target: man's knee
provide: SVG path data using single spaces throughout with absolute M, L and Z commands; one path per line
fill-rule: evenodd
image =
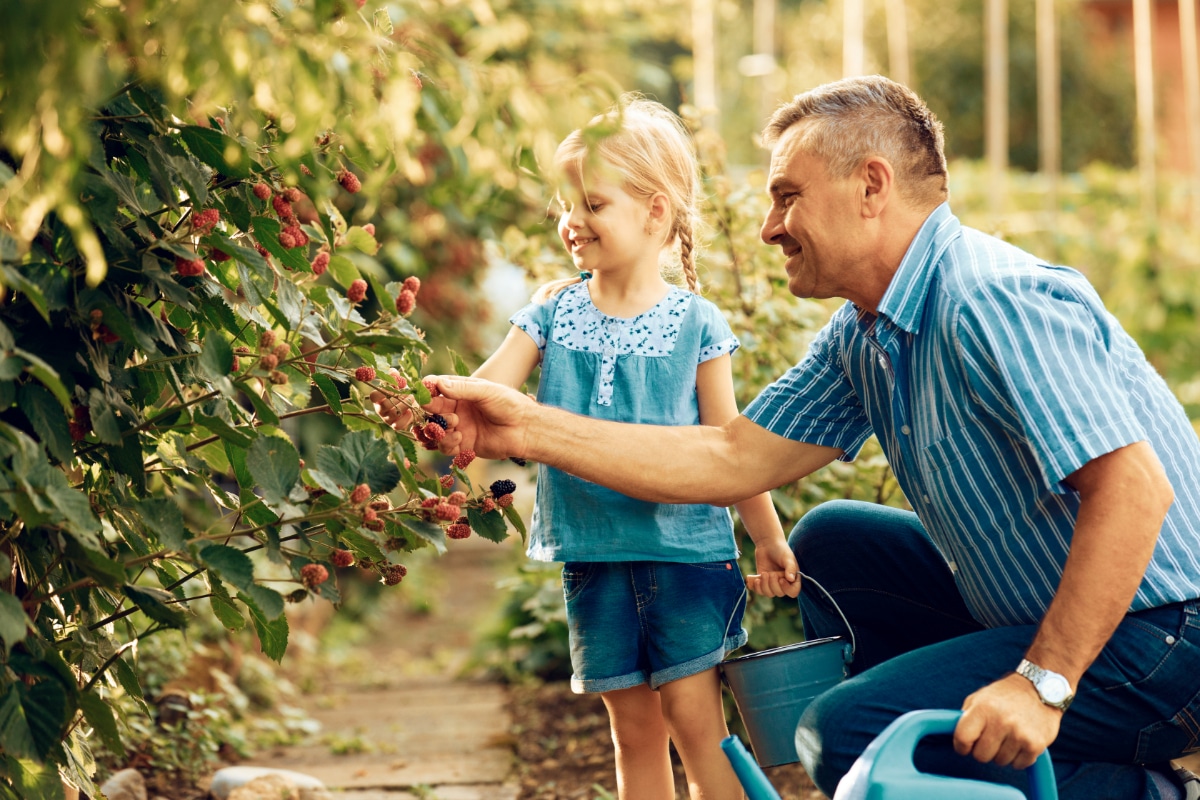
M 869 734 L 855 728 L 854 720 L 861 716 L 861 709 L 857 709 L 853 690 L 847 690 L 846 684 L 840 684 L 814 698 L 800 718 L 795 735 L 795 746 L 801 763 L 818 788 L 826 795 L 832 797 L 840 780 L 848 771 L 870 740 Z
M 846 529 L 854 527 L 848 522 L 855 514 L 860 502 L 845 500 L 833 500 L 818 505 L 806 512 L 794 527 L 789 537 L 789 545 L 799 559 L 803 553 L 813 550 L 820 550 L 827 542 L 832 543 L 845 536 Z

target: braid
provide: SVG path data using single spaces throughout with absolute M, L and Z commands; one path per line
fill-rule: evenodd
M 694 293 L 700 294 L 700 287 L 694 257 L 694 251 L 693 228 L 689 215 L 684 211 L 676 219 L 675 231 L 680 243 L 680 258 L 684 274 L 689 290 Z
M 582 277 L 577 275 L 569 278 L 561 279 L 549 282 L 543 285 L 536 290 L 532 298 L 533 303 L 543 304 L 556 295 L 570 286 L 582 282 Z

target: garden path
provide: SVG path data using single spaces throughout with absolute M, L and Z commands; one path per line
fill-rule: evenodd
M 352 667 L 321 672 L 321 690 L 307 692 L 301 702 L 308 715 L 322 724 L 314 743 L 275 748 L 244 764 L 289 769 L 319 778 L 338 800 L 401 800 L 436 797 L 440 800 L 515 800 L 519 789 L 514 774 L 514 752 L 506 688 L 500 684 L 461 677 L 478 627 L 486 621 L 499 598 L 494 583 L 512 571 L 514 540 L 498 545 L 475 536 L 451 543 L 447 553 L 420 565 L 398 589 L 405 590 L 410 579 L 417 593 L 425 594 L 424 612 L 398 607 L 368 644 L 355 650 Z

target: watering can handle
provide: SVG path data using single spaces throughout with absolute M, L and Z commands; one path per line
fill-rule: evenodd
M 927 735 L 953 733 L 962 712 L 954 710 L 930 710 L 911 711 L 898 718 L 872 743 L 872 748 L 877 742 L 881 748 L 885 745 L 896 752 L 907 753 L 910 761 L 918 742 Z M 1044 751 L 1026 771 L 1029 779 L 1031 800 L 1057 800 L 1057 789 L 1049 751 Z
M 803 580 L 811 583 L 819 589 L 831 603 L 845 625 L 850 637 L 851 643 L 851 659 L 857 651 L 855 635 L 853 630 L 848 620 L 830 593 L 816 580 L 800 571 L 798 574 Z

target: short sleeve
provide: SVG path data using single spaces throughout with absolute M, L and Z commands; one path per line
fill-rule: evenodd
M 1077 273 L 1063 269 L 1051 271 L 1049 277 L 1022 276 L 981 286 L 960 310 L 955 332 L 975 397 L 1000 424 L 1028 443 L 1046 484 L 1059 493 L 1072 491 L 1061 481 L 1092 459 L 1147 437 L 1130 402 L 1123 376 L 1118 376 L 1114 348 L 1126 347 L 1128 337 L 1091 289 L 1070 277 Z
M 851 461 L 873 432 L 863 406 L 844 370 L 835 344 L 834 325 L 832 321 L 817 334 L 804 358 L 777 380 L 765 388 L 747 407 L 743 413 L 750 421 L 776 434 L 795 441 L 837 448 L 844 452 L 840 460 Z
M 531 303 L 516 312 L 509 320 L 512 324 L 526 333 L 535 343 L 539 351 L 544 351 L 550 331 L 554 308 L 558 297 L 544 303 Z
M 695 305 L 700 318 L 701 332 L 700 349 L 696 363 L 703 363 L 723 355 L 731 354 L 740 347 L 740 342 L 735 335 L 718 307 L 709 301 L 697 297 Z

